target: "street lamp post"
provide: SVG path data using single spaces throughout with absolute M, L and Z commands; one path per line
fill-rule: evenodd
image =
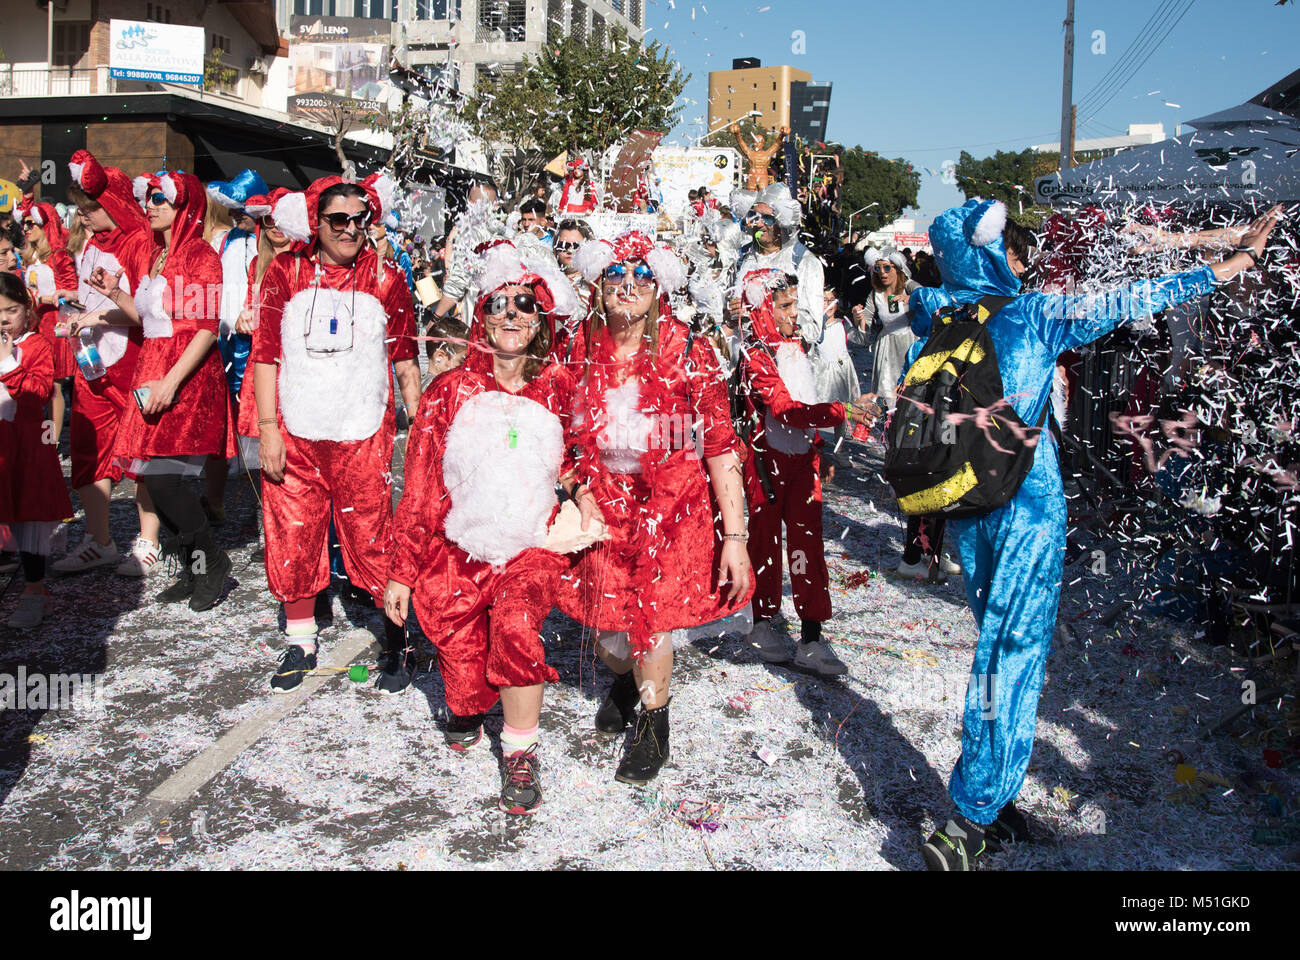
M 879 203 L 873 202 L 850 214 L 848 221 L 848 232 L 851 239 L 852 235 L 852 227 L 853 219 L 859 214 L 875 206 Z

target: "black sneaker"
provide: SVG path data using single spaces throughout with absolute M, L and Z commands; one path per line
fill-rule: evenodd
M 634 722 L 636 714 L 636 706 L 641 699 L 632 670 L 624 674 L 616 676 L 608 694 L 595 715 L 595 728 L 600 734 L 613 735 L 621 733 Z
M 290 692 L 299 686 L 308 672 L 315 670 L 317 666 L 317 656 L 315 651 L 307 653 L 303 647 L 296 643 L 288 643 L 276 672 L 270 681 L 273 692 L 278 693 Z
M 968 845 L 971 841 L 968 835 L 950 819 L 944 829 L 935 832 L 921 848 L 921 852 L 927 866 L 931 871 L 948 872 L 969 872 L 973 870 L 975 862 L 985 851 L 986 845 L 983 836 L 978 842 L 978 848 L 972 851 Z
M 203 572 L 193 573 L 193 587 L 189 601 L 189 608 L 195 612 L 203 612 L 216 605 L 223 592 L 227 577 L 233 568 L 233 564 L 226 552 L 216 544 L 209 528 L 201 533 L 196 540 L 193 555 L 196 561 L 200 555 L 204 560 Z
M 1008 802 L 999 812 L 997 819 L 986 829 L 986 842 L 990 852 L 998 852 L 1006 845 L 1012 843 L 1029 843 L 1033 841 L 1033 835 L 1028 821 L 1024 815 L 1014 806 L 1014 802 Z
M 533 743 L 527 750 L 514 752 L 505 758 L 506 777 L 499 803 L 499 809 L 511 815 L 526 815 L 535 813 L 542 803 L 542 794 L 538 773 L 540 762 L 536 754 L 537 744 Z
M 482 739 L 482 726 L 485 715 L 481 714 L 462 717 L 451 713 L 447 722 L 444 732 L 444 738 L 447 745 L 454 750 L 465 751 L 477 744 Z

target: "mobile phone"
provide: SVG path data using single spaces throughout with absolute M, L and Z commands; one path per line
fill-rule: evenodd
M 83 313 L 87 312 L 87 308 L 79 300 L 70 298 L 63 298 L 60 302 L 60 306 L 66 306 L 78 312 Z
M 133 390 L 132 393 L 139 409 L 143 412 L 145 406 L 150 396 L 150 388 L 142 386 Z

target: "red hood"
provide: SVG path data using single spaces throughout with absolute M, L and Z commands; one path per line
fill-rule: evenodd
M 137 185 L 142 183 L 146 194 L 160 190 L 176 208 L 176 215 L 172 228 L 172 249 L 179 249 L 181 245 L 195 240 L 202 241 L 208 197 L 202 183 L 195 175 L 174 171 L 136 178 Z M 161 246 L 163 242 L 162 232 L 152 231 L 155 246 Z
M 128 232 L 147 227 L 147 219 L 134 195 L 131 181 L 118 167 L 102 167 L 94 156 L 85 150 L 77 150 L 72 157 L 68 167 L 73 179 L 90 198 L 100 204 L 113 220 L 119 229 Z
M 748 325 L 752 335 L 775 351 L 782 344 L 799 342 L 798 334 L 788 337 L 780 333 L 776 325 L 774 314 L 773 291 L 769 284 L 776 280 L 784 278 L 784 271 L 766 268 L 746 273 L 741 284 L 742 295 L 748 308 Z
M 319 198 L 323 192 L 333 186 L 346 182 L 341 176 L 333 175 L 312 182 L 303 192 L 287 192 L 274 201 L 272 214 L 277 225 L 290 239 L 301 242 L 309 242 L 315 239 L 318 222 Z M 382 174 L 376 173 L 357 184 L 365 191 L 371 223 L 381 223 L 392 208 L 394 188 L 391 180 Z
M 55 207 L 47 202 L 31 202 L 19 206 L 18 211 L 22 218 L 31 217 L 42 229 L 52 251 L 66 248 L 68 233 L 61 220 Z

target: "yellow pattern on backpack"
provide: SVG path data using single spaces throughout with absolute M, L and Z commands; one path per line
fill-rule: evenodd
M 940 512 L 942 508 L 958 501 L 979 484 L 971 463 L 967 461 L 955 475 L 937 485 L 900 498 L 898 502 L 902 511 L 910 516 Z

